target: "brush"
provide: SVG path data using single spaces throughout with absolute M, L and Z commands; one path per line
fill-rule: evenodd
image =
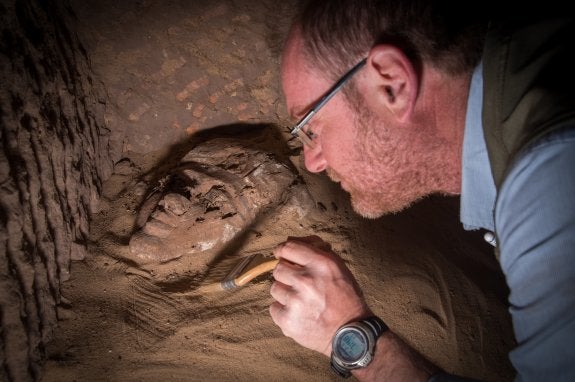
M 273 270 L 277 264 L 279 260 L 269 255 L 259 253 L 247 256 L 228 260 L 218 264 L 217 268 L 212 270 L 211 275 L 205 279 L 216 282 L 205 282 L 194 291 L 201 294 L 223 291 L 230 291 L 241 287 L 247 284 L 255 278 L 265 273 Z M 229 270 L 222 278 L 223 270 Z

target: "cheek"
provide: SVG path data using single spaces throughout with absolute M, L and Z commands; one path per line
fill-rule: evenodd
M 322 133 L 320 137 L 320 142 L 323 155 L 331 168 L 339 172 L 351 166 L 356 166 L 361 157 L 358 148 L 357 137 L 355 134 L 355 126 L 353 120 L 352 113 L 348 108 L 341 107 L 340 112 L 336 114 L 328 121 L 326 121 L 326 126 L 322 129 Z
M 354 148 L 352 142 L 343 140 L 341 137 L 339 137 L 333 141 L 327 141 L 323 149 L 322 153 L 328 165 L 328 167 L 344 178 L 349 177 L 349 173 L 353 173 L 353 168 L 354 168 L 360 165 L 357 160 L 357 155 L 355 155 Z

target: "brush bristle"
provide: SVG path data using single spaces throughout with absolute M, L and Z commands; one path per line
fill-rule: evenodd
M 217 284 L 222 282 L 234 268 L 243 258 L 239 256 L 233 256 L 221 260 L 212 266 L 210 267 L 202 281 L 202 285 Z

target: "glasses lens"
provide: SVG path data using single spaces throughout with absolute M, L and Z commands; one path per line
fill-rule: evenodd
M 307 133 L 303 129 L 298 129 L 295 134 L 302 143 L 310 148 L 314 148 L 315 146 L 315 144 Z

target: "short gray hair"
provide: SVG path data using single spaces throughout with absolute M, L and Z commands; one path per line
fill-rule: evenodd
M 426 62 L 447 73 L 455 75 L 471 71 L 480 62 L 487 23 L 483 14 L 479 9 L 473 9 L 473 4 L 465 1 L 429 0 L 305 0 L 300 2 L 300 9 L 293 24 L 301 30 L 306 55 L 312 64 L 335 79 L 365 56 L 371 47 L 379 43 L 391 43 L 401 48 L 417 67 Z

